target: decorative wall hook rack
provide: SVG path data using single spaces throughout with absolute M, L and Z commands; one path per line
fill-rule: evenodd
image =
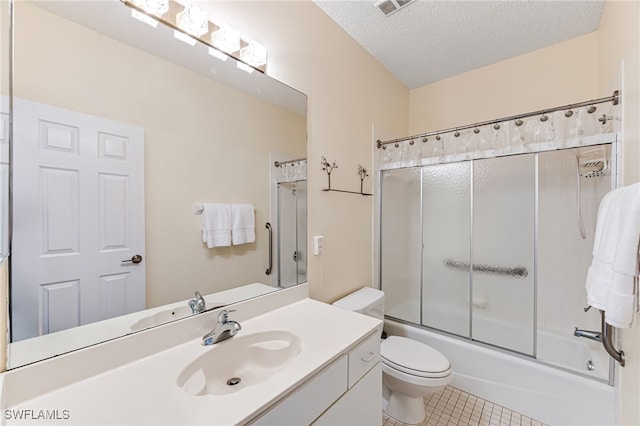
M 334 169 L 338 168 L 338 166 L 335 162 L 329 163 L 323 155 L 321 158 L 322 170 L 326 171 L 328 179 L 328 185 L 326 189 L 323 189 L 323 191 L 331 191 L 356 194 L 367 196 L 372 196 L 373 194 L 363 192 L 363 183 L 365 178 L 369 176 L 366 167 L 365 169 L 362 165 L 358 165 L 358 173 L 360 176 L 360 192 L 347 190 L 335 189 L 331 188 L 331 174 Z

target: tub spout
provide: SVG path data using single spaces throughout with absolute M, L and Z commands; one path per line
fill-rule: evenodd
M 601 332 L 598 331 L 582 330 L 575 327 L 574 336 L 578 337 L 582 337 L 599 342 L 602 342 L 602 336 Z

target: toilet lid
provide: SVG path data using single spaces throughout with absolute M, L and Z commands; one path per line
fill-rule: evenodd
M 450 362 L 443 354 L 429 346 L 420 342 L 406 338 L 397 336 L 390 336 L 381 343 L 381 356 L 386 364 L 406 373 L 422 377 L 443 377 L 450 374 Z

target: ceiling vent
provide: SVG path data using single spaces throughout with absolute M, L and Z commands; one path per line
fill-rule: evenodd
M 375 4 L 375 7 L 379 8 L 385 16 L 388 16 L 400 9 L 415 1 L 416 0 L 382 0 Z

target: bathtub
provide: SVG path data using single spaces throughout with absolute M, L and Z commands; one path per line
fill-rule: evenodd
M 605 383 L 547 366 L 533 360 L 434 332 L 422 328 L 385 318 L 385 331 L 390 335 L 404 336 L 428 344 L 443 353 L 451 361 L 453 372 L 453 386 L 543 422 L 550 425 L 616 425 L 616 415 L 615 388 Z

